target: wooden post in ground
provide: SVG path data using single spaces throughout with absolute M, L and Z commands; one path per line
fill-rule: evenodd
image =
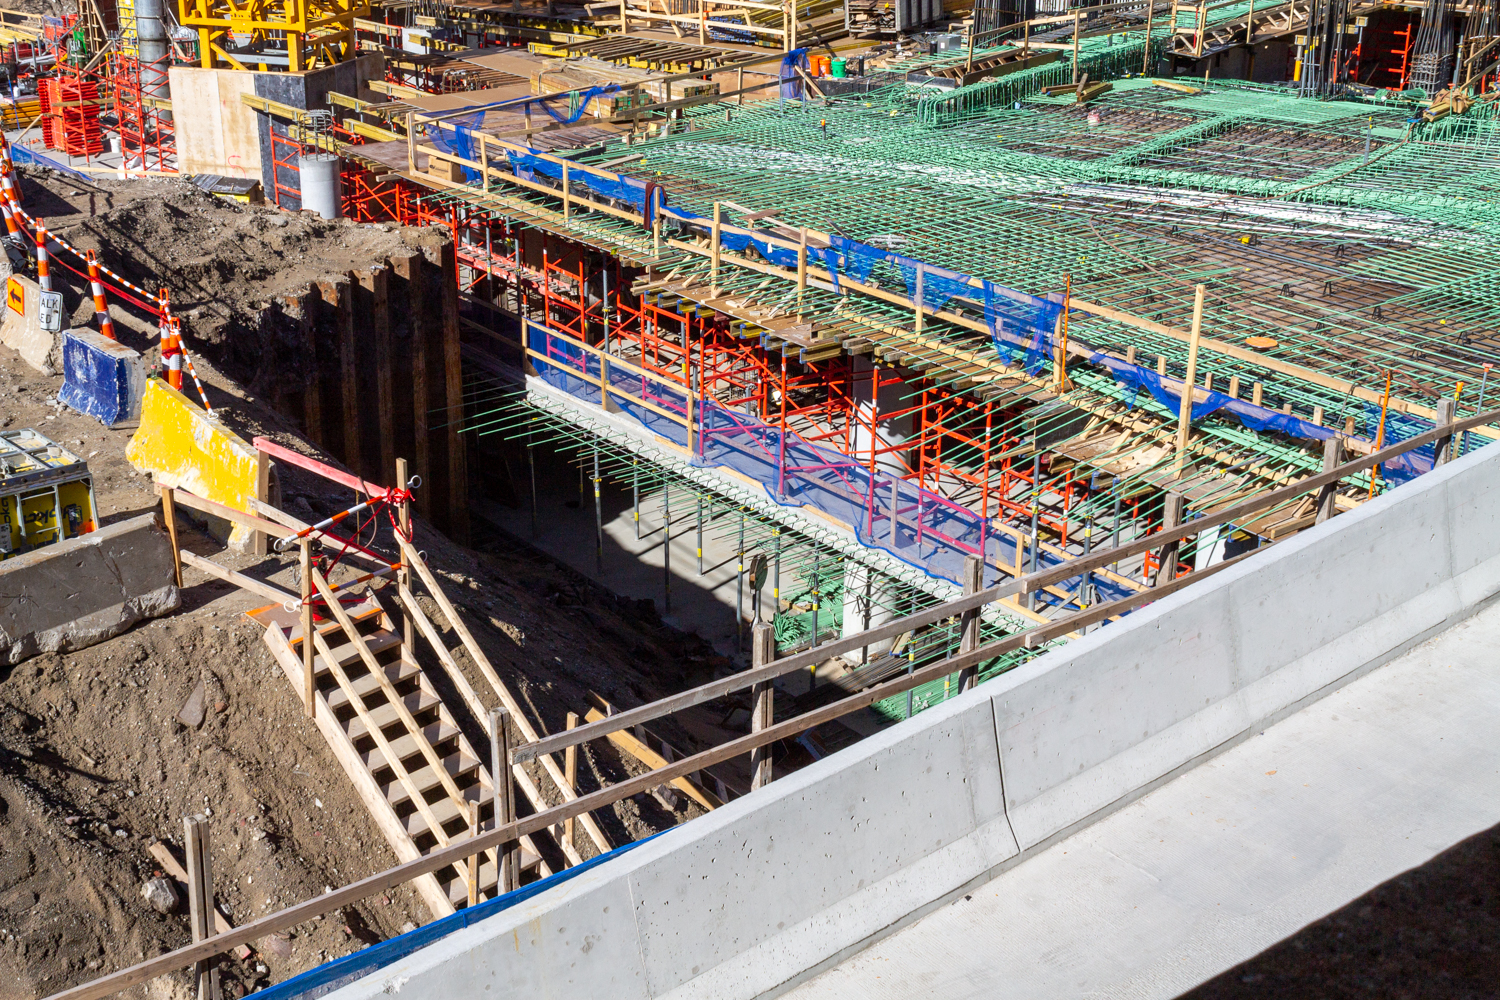
M 1454 436 L 1450 433 L 1436 440 L 1434 447 L 1434 467 L 1443 465 L 1451 461 L 1454 456 Z M 1453 399 L 1443 399 L 1438 402 L 1436 424 L 1440 427 L 1451 424 L 1455 421 L 1456 403 Z
M 313 633 L 315 626 L 312 607 L 312 579 L 311 538 L 304 538 L 300 544 L 301 617 L 304 708 L 306 718 L 315 719 L 316 697 L 315 668 L 315 644 Z
M 467 872 L 467 905 L 473 907 L 479 902 L 479 871 L 483 858 L 482 854 L 475 854 L 468 857 Z M 469 807 L 469 836 L 471 840 L 478 837 L 480 830 L 480 813 L 481 803 L 477 801 L 467 803 Z
M 774 688 L 772 682 L 766 681 L 752 686 L 751 733 L 759 732 L 773 725 L 774 701 Z M 774 627 L 770 623 L 762 622 L 753 626 L 751 648 L 752 670 L 767 665 L 776 659 Z M 751 752 L 752 791 L 769 783 L 772 777 L 771 745 L 754 748 Z
M 1176 577 L 1180 541 L 1173 541 L 1164 545 L 1158 552 L 1159 565 L 1150 582 L 1150 586 L 1156 586 L 1164 571 L 1167 583 Z M 1183 495 L 1175 492 L 1168 492 L 1164 494 L 1162 531 L 1170 530 L 1182 524 L 1185 504 Z
M 190 929 L 193 944 L 202 941 L 217 933 L 213 923 L 213 898 L 208 820 L 202 816 L 184 817 L 184 840 L 187 863 Z M 214 960 L 201 960 L 194 965 L 197 1000 L 220 1000 L 219 975 Z
M 508 729 L 509 711 L 504 707 L 493 709 L 490 713 L 491 756 L 492 779 L 494 786 L 494 824 L 499 825 L 514 822 L 516 809 L 513 777 L 510 761 L 510 743 Z M 504 844 L 498 853 L 500 862 L 497 877 L 497 894 L 503 894 L 520 886 L 520 861 L 518 840 Z
M 1190 470 L 1185 460 L 1189 442 L 1197 362 L 1200 343 L 1205 290 L 1205 285 L 1199 284 L 1195 289 L 1187 368 L 1183 382 L 1174 461 L 1174 476 L 1180 478 Z
M 1336 493 L 1337 483 L 1331 483 L 1324 486 L 1319 493 L 1316 523 L 1321 524 L 1336 514 Z M 1323 472 L 1329 472 L 1342 462 L 1342 448 L 1340 440 L 1335 436 L 1324 441 Z
M 169 487 L 162 487 L 161 492 L 163 504 L 163 516 L 171 545 L 174 568 L 174 582 L 180 589 L 183 585 L 180 546 L 175 510 L 174 490 Z
M 575 745 L 568 747 L 565 751 L 564 768 L 564 777 L 569 789 L 576 794 L 577 790 L 577 759 L 578 749 Z M 572 816 L 564 822 L 564 840 L 576 849 L 575 834 L 575 820 Z M 579 715 L 574 712 L 568 712 L 566 718 L 566 729 L 571 730 L 576 728 L 579 722 Z
M 979 647 L 980 610 L 976 608 L 962 613 L 960 620 L 960 652 L 967 652 Z M 963 579 L 963 592 L 966 597 L 982 590 L 983 562 L 979 555 L 967 555 L 964 562 Z M 958 681 L 958 690 L 961 694 L 977 685 L 978 665 L 961 669 Z
M 269 483 L 271 463 L 265 452 L 257 450 L 256 465 L 255 498 L 262 502 L 269 502 Z M 265 532 L 255 531 L 252 536 L 252 554 L 258 556 L 266 556 L 269 538 Z

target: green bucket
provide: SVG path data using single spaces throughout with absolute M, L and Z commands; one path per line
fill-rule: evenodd
M 844 59 L 836 58 L 832 60 L 831 69 L 831 76 L 835 78 L 847 78 L 847 65 Z

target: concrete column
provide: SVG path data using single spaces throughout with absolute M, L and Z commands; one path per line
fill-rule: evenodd
M 843 615 L 841 637 L 846 638 L 894 620 L 897 616 L 894 610 L 896 595 L 889 581 L 857 561 L 848 558 L 844 565 Z M 852 664 L 859 664 L 883 655 L 892 647 L 894 639 L 885 639 L 866 648 L 858 649 L 843 654 L 843 659 Z

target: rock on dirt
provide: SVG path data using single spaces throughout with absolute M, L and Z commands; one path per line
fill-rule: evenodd
M 174 913 L 180 905 L 180 897 L 173 881 L 167 878 L 153 878 L 142 885 L 142 896 L 155 911 L 164 915 Z

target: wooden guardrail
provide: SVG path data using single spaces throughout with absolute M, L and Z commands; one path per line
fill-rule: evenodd
M 983 645 L 969 643 L 957 654 L 780 723 L 768 724 L 745 736 L 521 819 L 496 825 L 478 835 L 222 933 L 54 995 L 50 1000 L 95 1000 L 299 924 L 491 849 L 505 850 L 523 836 L 542 831 L 718 763 L 743 755 L 936 679 L 958 673 L 1013 650 L 1035 646 L 1086 625 L 1158 599 L 1254 556 L 1259 549 L 1167 581 L 1152 588 Z M 556 766 L 552 753 L 747 687 L 956 614 L 970 622 L 977 609 L 1006 595 L 1029 592 L 1135 554 L 1168 545 L 1313 491 L 1328 492 L 1343 479 L 1426 445 L 1436 445 L 1438 465 L 1448 461 L 1457 435 L 1500 420 L 1500 408 L 1457 421 L 1446 422 L 1425 433 L 1306 478 L 1290 486 L 1210 513 L 1191 522 L 1006 582 L 849 637 L 842 638 L 734 676 L 549 737 L 534 739 L 512 751 L 512 765 L 537 757 Z M 479 648 L 450 605 L 442 606 L 473 656 Z M 407 543 L 402 554 L 421 573 L 425 568 Z

